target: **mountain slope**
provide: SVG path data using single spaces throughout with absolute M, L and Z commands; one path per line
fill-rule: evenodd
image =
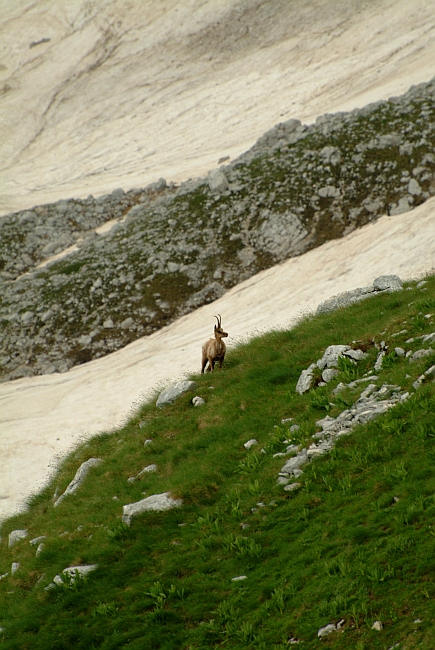
M 63 464 L 53 483 L 30 501 L 29 511 L 7 520 L 2 527 L 2 574 L 15 562 L 15 573 L 0 579 L 2 641 L 5 648 L 84 648 L 95 647 L 214 648 L 226 643 L 233 648 L 285 648 L 290 641 L 308 649 L 319 646 L 318 631 L 327 625 L 337 628 L 322 640 L 329 648 L 385 648 L 401 642 L 405 647 L 433 647 L 432 531 L 434 510 L 433 454 L 434 354 L 430 352 L 434 334 L 435 281 L 433 276 L 421 283 L 409 283 L 402 291 L 375 296 L 349 308 L 305 319 L 293 329 L 269 333 L 229 352 L 223 372 L 195 377 L 197 388 L 160 411 L 151 400 L 121 429 L 99 436 L 77 448 Z M 301 486 L 287 491 L 276 480 L 296 450 L 319 448 L 319 438 L 329 441 L 325 416 L 349 419 L 356 403 L 375 389 L 386 413 L 368 417 L 369 409 L 361 412 L 361 423 L 304 466 L 295 481 Z M 298 395 L 295 389 L 300 372 L 319 359 L 331 344 L 345 344 L 366 354 L 357 362 L 338 360 L 339 372 L 328 384 Z M 133 519 L 129 526 L 121 523 L 122 506 L 164 491 L 184 503 L 165 513 L 146 513 Z M 63 492 L 81 463 L 93 457 L 103 461 L 91 470 L 79 490 L 54 508 L 52 500 Z M 64 578 L 55 588 L 44 589 L 65 567 L 98 564 L 85 580 Z M 15 529 L 27 529 L 27 536 L 7 549 L 7 536 Z M 45 534 L 38 555 L 28 541 Z M 202 397 L 206 403 L 196 408 L 190 403 L 194 394 Z M 248 451 L 243 444 L 253 437 L 258 443 Z M 387 351 L 379 368 L 379 347 Z M 340 392 L 334 391 L 340 381 L 348 386 Z M 414 382 L 427 371 L 419 385 Z

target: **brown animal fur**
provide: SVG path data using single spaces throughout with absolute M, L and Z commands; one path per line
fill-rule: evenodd
M 203 374 L 208 363 L 207 371 L 213 372 L 215 363 L 219 362 L 219 368 L 222 368 L 223 363 L 226 351 L 226 345 L 221 339 L 228 336 L 228 333 L 224 332 L 221 326 L 221 315 L 215 316 L 217 320 L 218 324 L 214 326 L 214 339 L 210 339 L 202 346 L 202 368 L 201 372 Z

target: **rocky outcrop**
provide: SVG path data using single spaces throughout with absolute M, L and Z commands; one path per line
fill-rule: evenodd
M 401 279 L 395 275 L 389 275 L 387 276 L 381 276 L 375 279 L 372 285 L 345 292 L 335 295 L 319 304 L 316 311 L 317 314 L 329 312 L 342 307 L 346 307 L 354 303 L 380 293 L 384 293 L 401 290 L 403 288 Z

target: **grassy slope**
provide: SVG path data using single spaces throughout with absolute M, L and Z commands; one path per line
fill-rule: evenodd
M 275 482 L 284 460 L 271 455 L 286 448 L 282 441 L 291 434 L 279 422 L 291 416 L 301 427 L 296 441 L 307 445 L 317 420 L 328 412 L 334 416 L 358 398 L 362 388 L 344 392 L 331 408 L 325 398 L 341 378 L 300 397 L 294 389 L 301 370 L 320 357 L 327 345 L 360 340 L 370 355 L 358 367 L 361 374 L 372 368 L 377 352 L 371 339 L 414 350 L 424 347 L 417 341 L 408 345 L 403 340 L 435 329 L 433 319 L 423 317 L 435 311 L 435 280 L 433 276 L 423 288 L 374 297 L 345 310 L 306 319 L 292 330 L 269 333 L 231 351 L 222 373 L 194 377 L 206 405 L 193 409 L 190 394 L 183 395 L 173 406 L 157 411 L 153 401 L 143 405 L 123 429 L 105 434 L 81 446 L 62 464 L 51 486 L 31 500 L 29 511 L 2 523 L 0 574 L 7 572 L 14 560 L 22 565 L 16 574 L 0 581 L 1 648 L 55 649 L 120 648 L 284 648 L 292 637 L 299 639 L 301 648 L 387 648 L 401 641 L 400 648 L 433 648 L 435 604 L 435 472 L 435 384 L 431 382 L 414 392 L 411 384 L 434 361 L 433 357 L 412 365 L 404 358 L 388 356 L 377 384 L 396 383 L 413 394 L 405 403 L 340 440 L 332 452 L 305 467 L 300 491 L 286 494 Z M 134 520 L 130 529 L 121 523 L 122 505 L 165 490 L 184 500 L 183 507 L 164 513 L 148 514 Z M 63 492 L 81 462 L 99 456 L 105 462 L 92 469 L 80 491 L 53 510 L 52 497 L 56 485 Z M 44 588 L 64 567 L 96 562 L 100 566 L 88 579 L 47 592 Z M 318 641 L 319 627 L 345 618 L 344 629 Z M 28 528 L 30 537 L 7 549 L 7 534 L 16 528 Z M 127 479 L 152 462 L 159 470 L 131 484 Z M 37 558 L 28 540 L 47 534 L 45 549 Z M 254 436 L 260 445 L 247 453 L 242 444 Z M 370 629 L 375 619 L 385 624 L 382 633 Z M 391 339 L 391 334 L 406 328 L 408 333 Z M 231 582 L 231 577 L 246 575 L 245 581 Z M 153 445 L 143 446 L 145 438 L 153 438 Z

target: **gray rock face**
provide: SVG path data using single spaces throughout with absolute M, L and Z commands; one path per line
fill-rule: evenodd
M 83 482 L 86 476 L 91 468 L 97 466 L 104 461 L 100 458 L 92 458 L 82 464 L 77 471 L 73 479 L 68 486 L 65 491 L 54 503 L 54 507 L 57 507 L 67 496 L 75 493 L 79 488 Z
M 193 390 L 197 387 L 195 381 L 182 381 L 172 385 L 165 389 L 159 396 L 155 405 L 159 408 L 161 408 L 166 405 L 171 404 L 182 394 L 191 390 Z
M 133 518 L 149 511 L 164 511 L 175 507 L 179 507 L 183 504 L 181 499 L 174 499 L 171 497 L 169 491 L 161 494 L 153 495 L 135 503 L 124 505 L 123 510 L 122 520 L 125 524 L 130 525 Z

